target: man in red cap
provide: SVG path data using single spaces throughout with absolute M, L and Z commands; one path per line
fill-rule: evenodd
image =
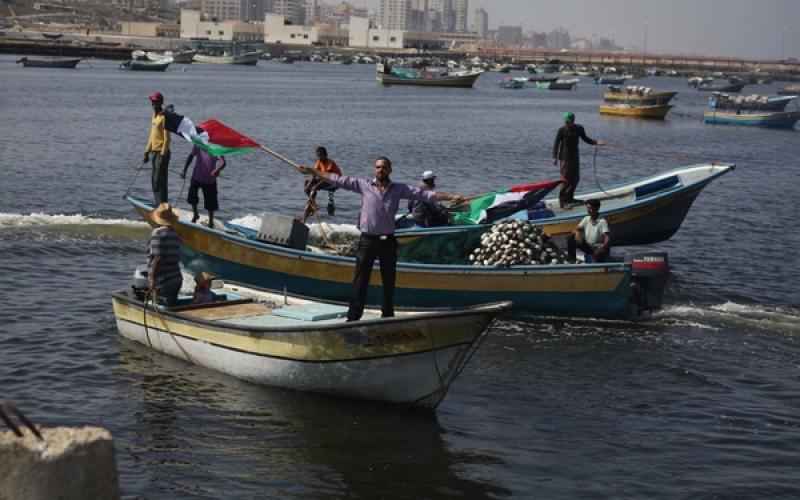
M 152 161 L 152 169 L 151 182 L 156 205 L 168 202 L 168 166 L 170 158 L 170 138 L 163 112 L 163 95 L 159 92 L 154 92 L 149 97 L 154 112 L 151 122 L 151 129 L 143 160 L 144 163 Z

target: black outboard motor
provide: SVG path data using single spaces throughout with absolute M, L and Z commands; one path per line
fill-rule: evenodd
M 149 265 L 140 265 L 135 268 L 132 285 L 134 295 L 140 300 L 144 302 L 149 290 L 148 275 Z
M 645 251 L 625 254 L 624 262 L 630 264 L 632 269 L 631 292 L 639 312 L 661 309 L 664 292 L 669 275 L 668 254 L 662 251 Z

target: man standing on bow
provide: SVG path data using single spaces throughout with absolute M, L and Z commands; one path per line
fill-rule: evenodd
M 169 132 L 166 127 L 166 122 L 163 112 L 164 96 L 159 92 L 155 92 L 149 96 L 153 112 L 150 134 L 144 154 L 143 163 L 152 162 L 151 182 L 156 206 L 168 202 L 168 168 L 170 157 L 170 139 Z
M 347 316 L 348 321 L 355 321 L 361 318 L 363 311 L 373 265 L 376 258 L 380 260 L 380 270 L 383 287 L 382 317 L 394 317 L 394 294 L 396 270 L 397 244 L 394 234 L 396 213 L 401 199 L 409 199 L 422 201 L 449 200 L 458 203 L 464 202 L 463 196 L 425 190 L 405 184 L 391 182 L 390 175 L 392 170 L 390 159 L 380 155 L 375 161 L 375 176 L 372 180 L 343 176 L 318 170 L 305 166 L 300 166 L 299 171 L 305 175 L 312 175 L 340 188 L 361 194 L 362 204 L 358 222 L 358 227 L 361 233 L 358 246 L 352 295 Z
M 573 197 L 580 178 L 579 138 L 590 145 L 602 146 L 606 143 L 602 140 L 593 140 L 586 135 L 583 126 L 575 123 L 575 116 L 573 112 L 568 112 L 563 115 L 565 125 L 558 130 L 552 153 L 552 161 L 554 165 L 559 165 L 562 184 L 559 199 L 561 208 L 567 208 L 572 204 L 581 202 Z

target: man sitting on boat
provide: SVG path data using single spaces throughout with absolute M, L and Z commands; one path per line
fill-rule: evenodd
M 579 249 L 586 254 L 586 263 L 591 262 L 600 263 L 609 261 L 610 241 L 610 236 L 609 227 L 606 219 L 599 217 L 600 201 L 596 199 L 591 199 L 586 202 L 586 207 L 588 215 L 582 219 L 575 231 L 568 236 L 567 240 L 568 254 L 573 263 L 576 258 L 576 249 Z
M 211 290 L 211 284 L 216 277 L 206 272 L 201 272 L 196 279 L 196 285 L 192 302 L 192 304 L 209 304 L 219 300 L 224 299 L 216 294 Z
M 306 181 L 304 187 L 304 191 L 308 198 L 306 206 L 300 220 L 304 223 L 308 217 L 314 214 L 318 209 L 316 202 L 316 197 L 319 190 L 326 190 L 332 193 L 336 188 L 320 178 L 313 178 Z M 342 173 L 340 169 L 334 161 L 328 157 L 328 153 L 325 147 L 321 146 L 316 149 L 316 161 L 314 167 L 315 170 L 341 175 Z M 329 215 L 333 215 L 333 199 L 331 195 L 328 208 Z
M 358 222 L 358 227 L 361 233 L 358 246 L 353 284 L 353 291 L 347 315 L 347 321 L 355 321 L 360 319 L 363 313 L 370 278 L 375 258 L 379 259 L 381 276 L 383 286 L 382 317 L 394 317 L 394 295 L 396 271 L 397 243 L 394 234 L 396 213 L 401 199 L 411 199 L 423 201 L 446 200 L 463 203 L 465 199 L 459 195 L 424 190 L 404 184 L 391 182 L 391 161 L 382 155 L 375 160 L 375 177 L 371 180 L 338 175 L 304 166 L 297 168 L 301 173 L 319 178 L 337 187 L 361 194 L 362 204 Z
M 435 201 L 425 201 L 409 200 L 408 207 L 416 224 L 422 227 L 432 227 L 449 225 L 446 207 Z M 422 175 L 422 182 L 417 186 L 423 190 L 435 192 L 435 181 L 437 177 L 432 170 L 426 170 Z
M 182 285 L 182 276 L 179 265 L 180 259 L 180 240 L 178 234 L 170 224 L 178 220 L 178 216 L 169 204 L 165 202 L 160 204 L 151 214 L 151 220 L 159 226 L 152 231 L 149 244 L 149 254 L 150 262 L 148 274 L 148 283 L 151 293 L 155 293 L 158 301 L 170 307 L 175 305 Z

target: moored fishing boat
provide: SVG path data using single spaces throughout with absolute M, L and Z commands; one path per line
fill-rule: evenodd
M 30 58 L 28 57 L 23 57 L 16 61 L 17 65 L 21 63 L 23 67 L 44 68 L 61 68 L 74 69 L 82 59 L 80 58 L 45 57 Z
M 630 117 L 656 119 L 664 119 L 667 114 L 673 105 L 636 105 L 624 103 L 618 103 L 616 104 L 601 104 L 598 111 L 602 114 Z
M 673 97 L 679 92 L 652 92 L 652 88 L 640 86 L 629 86 L 624 90 L 618 86 L 610 85 L 608 89 L 604 94 L 604 99 L 606 103 L 624 103 L 640 105 L 663 105 L 668 104 Z
M 525 85 L 528 80 L 526 77 L 516 77 L 512 78 L 505 78 L 498 83 L 501 88 L 512 89 L 520 89 L 525 87 Z
M 760 96 L 754 94 L 746 97 L 741 95 L 733 96 L 718 92 L 714 92 L 709 98 L 709 107 L 713 109 L 731 110 L 735 111 L 738 110 L 775 111 L 783 111 L 789 103 L 798 97 L 797 95 L 777 96 Z
M 737 93 L 742 91 L 746 83 L 735 83 L 731 84 L 715 85 L 712 83 L 702 83 L 704 84 L 696 85 L 696 89 L 700 91 L 723 92 Z
M 512 300 L 514 310 L 528 314 L 628 319 L 635 317 L 641 305 L 630 293 L 636 261 L 596 264 L 526 265 L 503 267 L 465 265 L 437 265 L 400 262 L 397 266 L 395 305 L 403 307 L 457 307 L 489 302 Z M 255 231 L 228 223 L 226 231 L 209 228 L 182 219 L 172 225 L 181 239 L 182 263 L 195 272 L 205 271 L 232 280 L 277 290 L 285 288 L 293 293 L 318 297 L 328 300 L 345 301 L 351 297 L 355 258 L 315 251 L 286 248 L 259 240 Z M 380 274 L 376 268 L 372 274 L 366 300 L 368 304 L 379 304 L 381 299 Z M 659 308 L 664 287 L 663 274 L 646 283 L 645 287 L 653 293 L 650 306 Z M 133 197 L 127 199 L 145 220 L 152 223 L 151 204 Z M 668 272 L 665 257 L 660 257 L 664 272 Z
M 412 85 L 471 88 L 483 71 L 465 71 L 453 72 L 433 70 L 416 70 L 408 68 L 391 68 L 382 63 L 376 64 L 377 70 L 377 80 L 384 85 Z
M 146 55 L 147 59 L 151 61 L 158 61 L 164 58 L 168 57 L 172 58 L 172 62 L 176 64 L 191 64 L 196 51 L 191 50 L 179 51 L 173 51 L 160 52 L 147 52 Z
M 492 321 L 509 303 L 484 304 L 466 308 L 434 311 L 397 310 L 395 318 L 380 318 L 380 311 L 366 310 L 362 321 L 346 322 L 347 307 L 282 293 L 271 292 L 233 283 L 227 283 L 213 291 L 221 300 L 208 304 L 190 304 L 191 296 L 180 299 L 177 306 L 168 308 L 145 301 L 144 290 L 112 292 L 112 303 L 119 334 L 161 352 L 213 370 L 256 383 L 302 391 L 432 408 L 441 402 L 451 384 L 469 360 Z
M 601 201 L 601 214 L 609 223 L 612 242 L 616 246 L 651 244 L 667 240 L 677 232 L 696 198 L 709 183 L 734 169 L 734 164 L 698 164 L 669 170 L 633 181 L 594 191 L 583 191 L 575 194 L 580 200 L 597 199 Z M 398 229 L 395 233 L 398 241 L 398 259 L 413 262 L 424 256 L 433 255 L 445 262 L 460 258 L 464 248 L 469 248 L 493 225 L 473 216 L 477 224 L 465 224 L 436 227 L 406 227 Z M 571 233 L 586 214 L 583 204 L 562 208 L 557 198 L 553 197 L 544 200 L 514 217 L 529 220 L 563 244 L 567 235 Z M 408 224 L 409 217 L 402 220 Z
M 120 64 L 120 69 L 124 70 L 133 71 L 165 72 L 173 60 L 170 58 L 166 58 L 158 61 L 138 60 L 134 60 L 126 61 Z
M 196 53 L 193 57 L 194 62 L 213 64 L 257 65 L 263 51 L 253 51 L 232 55 L 228 54 L 224 55 L 212 55 Z
M 711 109 L 704 112 L 704 119 L 705 123 L 718 124 L 739 125 L 772 128 L 794 128 L 796 123 L 800 120 L 800 111 L 782 112 L 763 112 L 755 111 L 749 112 L 723 111 Z
M 579 81 L 578 79 L 559 79 L 552 81 L 536 81 L 535 85 L 537 89 L 550 90 L 572 90 Z

